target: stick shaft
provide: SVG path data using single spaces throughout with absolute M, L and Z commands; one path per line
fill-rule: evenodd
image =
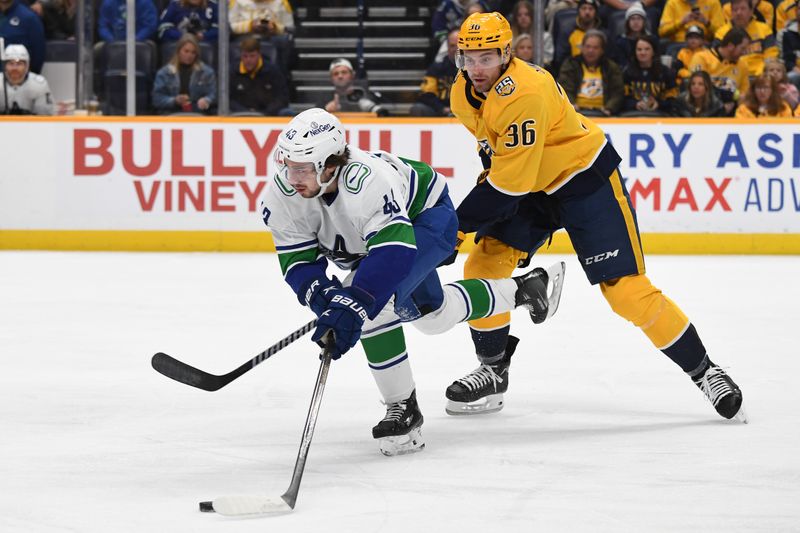
M 333 343 L 333 333 L 328 333 L 317 378 L 304 429 L 290 485 L 286 492 L 280 497 L 293 509 L 295 505 L 299 490 L 318 415 L 331 361 L 331 355 L 330 350 Z

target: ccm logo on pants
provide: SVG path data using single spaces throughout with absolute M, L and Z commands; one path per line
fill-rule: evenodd
M 603 253 L 590 257 L 586 258 L 584 261 L 587 266 L 591 264 L 600 262 L 613 257 L 617 257 L 620 249 L 616 249 L 616 250 Z

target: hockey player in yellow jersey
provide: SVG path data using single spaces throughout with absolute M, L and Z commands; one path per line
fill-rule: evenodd
M 507 20 L 498 13 L 477 13 L 467 18 L 460 29 L 456 64 L 460 70 L 451 89 L 451 110 L 476 138 L 484 168 L 477 183 L 457 209 L 460 237 L 474 232 L 476 243 L 465 264 L 466 277 L 505 278 L 517 267 L 526 264 L 533 253 L 550 239 L 554 231 L 563 228 L 567 231 L 589 282 L 599 286 L 612 309 L 641 329 L 653 344 L 686 372 L 723 417 L 744 419 L 741 391 L 725 371 L 710 360 L 694 326 L 676 304 L 654 287 L 646 276 L 635 212 L 617 167 L 621 159 L 598 126 L 575 110 L 549 72 L 511 57 L 511 33 Z M 496 411 L 503 407 L 503 393 L 507 390 L 510 359 L 518 341 L 510 334 L 510 314 L 469 322 L 480 366 L 447 388 L 449 414 L 468 414 Z

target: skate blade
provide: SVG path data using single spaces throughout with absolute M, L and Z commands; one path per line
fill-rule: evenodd
M 383 437 L 378 439 L 380 451 L 384 456 L 393 456 L 404 455 L 424 450 L 425 444 L 421 436 L 421 428 L 418 427 L 411 430 L 408 434 L 404 435 Z
M 558 262 L 547 269 L 549 283 L 552 287 L 548 295 L 548 312 L 545 320 L 551 318 L 556 312 L 559 306 L 564 279 L 565 269 L 565 262 Z
M 447 414 L 455 416 L 486 414 L 500 411 L 504 406 L 504 402 L 503 393 L 486 396 L 473 402 L 457 402 L 449 399 L 445 409 Z
M 746 425 L 749 421 L 749 419 L 746 412 L 744 408 L 744 404 L 742 403 L 737 413 L 734 417 L 734 419 Z

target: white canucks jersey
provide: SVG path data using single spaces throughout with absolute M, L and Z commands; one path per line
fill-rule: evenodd
M 29 72 L 26 78 L 20 85 L 15 86 L 10 84 L 5 78 L 4 74 L 0 74 L 0 113 L 4 114 L 25 111 L 38 115 L 52 115 L 54 111 L 54 106 L 48 82 L 43 76 Z
M 302 198 L 278 173 L 269 181 L 261 205 L 261 212 L 264 222 L 271 230 L 284 277 L 293 266 L 315 262 L 322 254 L 344 269 L 352 269 L 372 249 L 388 246 L 416 247 L 412 222 L 422 211 L 436 204 L 446 187 L 445 180 L 426 164 L 401 158 L 385 152 L 365 152 L 351 146 L 347 164 L 336 169 L 337 191 L 331 202 L 328 194 L 314 199 Z

